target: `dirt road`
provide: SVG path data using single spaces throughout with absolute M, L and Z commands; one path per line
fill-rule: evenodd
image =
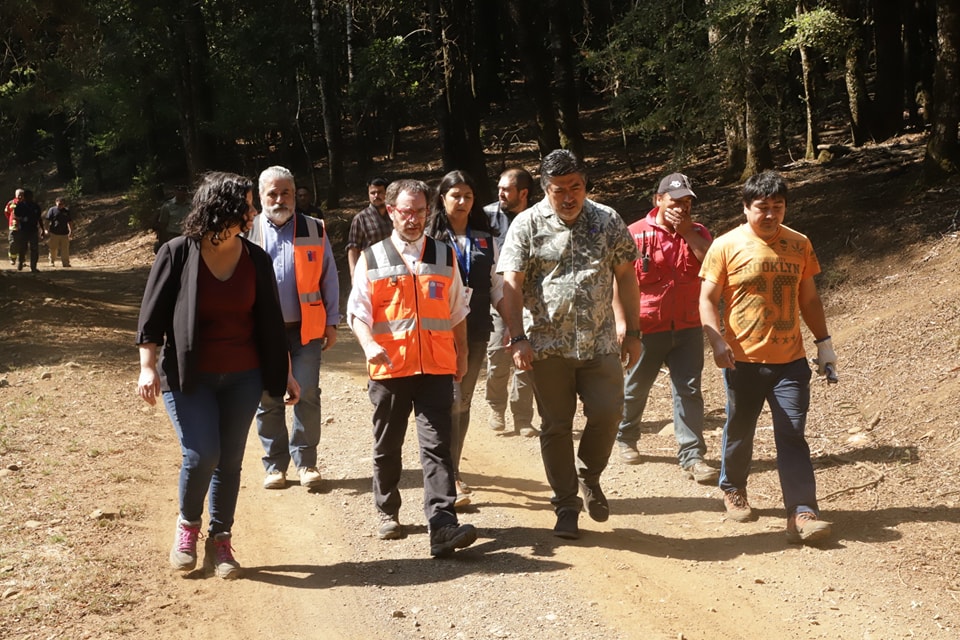
M 324 426 L 321 460 L 324 484 L 318 493 L 293 485 L 282 491 L 262 490 L 261 448 L 253 430 L 248 444 L 234 542 L 246 578 L 234 582 L 171 573 L 165 565 L 176 515 L 178 447 L 166 414 L 136 399 L 135 315 L 146 272 L 143 263 L 119 270 L 94 257 L 78 256 L 73 270 L 46 270 L 36 276 L 0 270 L 0 309 L 3 315 L 0 452 L 2 518 L 0 522 L 0 638 L 46 638 L 415 638 L 726 639 L 753 638 L 958 638 L 958 511 L 956 497 L 924 482 L 923 461 L 890 454 L 892 443 L 866 445 L 871 462 L 850 458 L 841 388 L 815 387 L 809 433 L 822 494 L 840 492 L 822 505 L 837 535 L 823 550 L 786 544 L 770 429 L 760 427 L 751 496 L 760 520 L 745 525 L 725 520 L 718 491 L 683 478 L 675 462 L 673 436 L 656 433 L 670 420 L 669 391 L 661 379 L 647 412 L 654 424 L 641 440 L 642 465 L 626 467 L 613 458 L 603 481 L 613 515 L 602 525 L 581 517 L 582 539 L 570 543 L 550 535 L 554 521 L 536 439 L 498 435 L 488 429 L 480 384 L 464 455 L 463 475 L 475 492 L 461 519 L 479 527 L 478 542 L 447 560 L 430 559 L 421 506 L 422 492 L 415 438 L 407 437 L 401 518 L 411 534 L 401 541 L 378 541 L 370 488 L 371 456 L 370 412 L 360 351 L 345 328 L 321 369 Z M 716 460 L 723 406 L 718 374 L 711 369 L 705 374 L 711 460 Z

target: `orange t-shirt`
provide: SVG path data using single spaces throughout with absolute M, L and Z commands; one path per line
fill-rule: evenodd
M 805 357 L 800 326 L 801 320 L 798 298 L 800 281 L 820 273 L 820 266 L 809 239 L 802 234 L 784 226 L 770 242 L 765 242 L 754 235 L 745 223 L 716 239 L 705 256 L 699 277 L 721 287 L 724 322 L 724 339 L 731 346 L 736 361 L 775 364 L 783 364 Z

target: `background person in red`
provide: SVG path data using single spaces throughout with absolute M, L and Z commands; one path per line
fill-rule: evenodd
M 7 202 L 5 206 L 4 213 L 6 220 L 8 231 L 8 254 L 11 266 L 17 263 L 17 256 L 14 235 L 17 227 L 14 212 L 16 206 L 23 197 L 24 189 L 16 189 L 14 198 Z
M 617 435 L 621 459 L 630 465 L 641 462 L 637 447 L 643 414 L 649 393 L 663 365 L 667 365 L 670 373 L 673 404 L 674 433 L 678 446 L 678 461 L 687 476 L 701 483 L 716 482 L 719 472 L 704 462 L 706 447 L 703 435 L 704 404 L 701 391 L 701 381 L 704 362 L 704 342 L 698 307 L 700 287 L 699 272 L 703 258 L 711 243 L 711 236 L 705 227 L 691 220 L 692 205 L 696 196 L 686 175 L 674 172 L 661 180 L 654 201 L 655 206 L 645 217 L 628 227 L 640 257 L 635 263 L 640 290 L 640 325 L 642 334 L 643 352 L 639 362 L 626 372 L 624 413 Z M 617 323 L 622 337 L 623 323 Z

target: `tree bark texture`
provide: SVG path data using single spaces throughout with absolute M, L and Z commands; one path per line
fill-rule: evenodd
M 937 57 L 934 84 L 934 97 L 932 125 L 924 160 L 924 179 L 930 183 L 948 175 L 957 173 L 960 166 L 960 143 L 958 139 L 958 125 L 960 121 L 960 107 L 957 97 L 960 92 L 960 11 L 954 2 L 937 2 Z

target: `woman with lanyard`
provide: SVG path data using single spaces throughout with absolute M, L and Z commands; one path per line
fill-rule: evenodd
M 470 503 L 470 489 L 460 478 L 460 459 L 470 419 L 470 406 L 493 326 L 490 310 L 492 305 L 498 309 L 502 296 L 502 277 L 495 272 L 498 251 L 488 219 L 476 197 L 476 184 L 471 176 L 461 171 L 452 171 L 444 176 L 439 185 L 431 207 L 431 219 L 426 232 L 436 239 L 447 243 L 454 249 L 470 310 L 467 320 L 468 340 L 468 369 L 461 382 L 454 387 L 452 450 L 457 491 L 456 507 L 462 507 Z

